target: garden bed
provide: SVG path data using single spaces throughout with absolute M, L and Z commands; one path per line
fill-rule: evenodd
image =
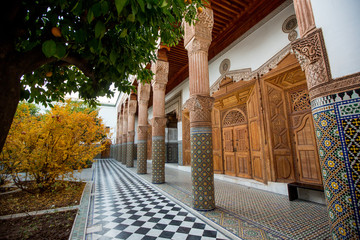
M 77 211 L 76 209 L 71 211 L 61 212 L 31 216 L 7 219 L 8 220 L 0 220 L 0 239 L 25 239 L 29 238 L 34 239 L 68 239 Z M 21 213 L 27 213 L 42 210 L 53 209 L 70 206 L 79 205 L 84 187 L 86 183 L 80 182 L 68 182 L 67 186 L 57 189 L 56 191 L 33 194 L 23 191 L 16 192 L 0 195 L 0 216 Z

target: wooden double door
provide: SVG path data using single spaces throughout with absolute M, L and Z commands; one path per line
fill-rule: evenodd
M 224 158 L 224 164 L 225 174 L 234 176 L 251 178 L 251 160 L 250 155 L 249 142 L 248 125 L 246 124 L 236 126 L 223 128 L 223 136 Z

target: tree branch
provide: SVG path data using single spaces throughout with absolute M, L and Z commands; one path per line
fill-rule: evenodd
M 44 55 L 42 51 L 41 46 L 38 46 L 27 52 L 18 54 L 17 59 L 16 57 L 17 63 L 17 67 L 22 70 L 22 75 L 27 73 L 31 73 L 32 72 L 44 65 L 49 63 L 54 62 L 57 60 L 55 57 L 48 58 Z
M 72 54 L 68 54 L 65 58 L 61 59 L 61 60 L 77 67 L 88 77 L 93 80 L 95 80 L 95 74 L 91 66 L 86 59 L 80 57 Z

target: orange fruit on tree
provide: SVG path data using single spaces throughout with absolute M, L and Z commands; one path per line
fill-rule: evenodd
M 53 73 L 51 72 L 47 72 L 46 75 L 46 77 L 52 77 Z
M 198 9 L 197 9 L 199 13 L 202 13 L 203 12 L 203 8 L 202 7 L 198 7 Z
M 53 36 L 57 37 L 61 37 L 61 31 L 58 27 L 53 27 L 51 30 L 51 34 L 52 32 Z

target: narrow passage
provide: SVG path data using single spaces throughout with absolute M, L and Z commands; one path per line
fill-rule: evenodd
M 145 239 L 147 240 L 156 239 L 228 239 L 224 235 L 160 193 L 147 184 L 141 181 L 123 169 L 122 166 L 112 159 L 103 159 L 97 161 L 95 167 L 95 195 L 92 213 L 90 216 L 88 229 L 98 229 L 87 235 L 87 239 Z

